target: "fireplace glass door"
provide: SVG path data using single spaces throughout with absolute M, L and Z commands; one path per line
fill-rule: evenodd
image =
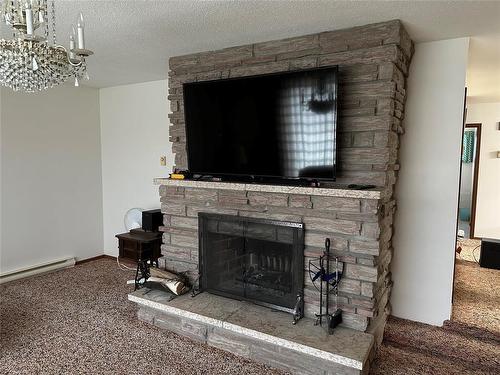
M 302 296 L 304 271 L 303 248 L 303 223 L 273 221 L 235 216 L 199 213 L 199 221 L 201 289 L 212 293 L 242 300 L 246 300 L 287 311 L 293 310 L 297 302 L 297 297 Z

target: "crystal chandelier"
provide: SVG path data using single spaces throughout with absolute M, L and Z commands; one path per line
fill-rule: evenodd
M 56 31 L 55 8 L 54 0 L 3 0 L 0 7 L 0 19 L 12 30 L 12 39 L 0 39 L 0 84 L 16 91 L 36 92 L 56 86 L 72 78 L 75 78 L 75 86 L 79 86 L 79 79 L 88 78 L 85 58 L 93 54 L 93 52 L 85 48 L 84 27 L 83 15 L 80 13 L 77 20 L 76 29 L 73 25 L 69 41 L 69 50 L 56 42 Z

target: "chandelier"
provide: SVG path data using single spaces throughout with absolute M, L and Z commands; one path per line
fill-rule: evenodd
M 57 43 L 56 35 L 55 5 L 53 0 L 3 0 L 0 6 L 0 19 L 12 30 L 12 39 L 0 39 L 0 84 L 16 91 L 35 92 L 53 87 L 74 78 L 76 87 L 82 78 L 88 78 L 85 58 L 93 54 L 93 52 L 85 48 L 84 27 L 83 14 L 79 14 L 76 24 L 76 29 L 73 25 L 69 41 L 69 50 Z

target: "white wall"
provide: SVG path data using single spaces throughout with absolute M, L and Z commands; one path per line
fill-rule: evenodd
M 500 116 L 500 103 L 482 103 L 468 105 L 467 118 L 467 123 L 481 123 L 481 142 L 479 164 L 479 172 L 476 213 L 475 234 L 478 237 L 500 239 L 500 158 L 497 158 L 497 152 L 500 151 L 500 132 L 499 128 Z
M 468 49 L 468 38 L 457 39 L 417 44 L 411 65 L 408 86 L 408 96 L 405 113 L 405 126 L 406 132 L 401 141 L 400 156 L 401 169 L 396 190 L 398 209 L 395 217 L 394 254 L 392 269 L 394 285 L 391 300 L 394 316 L 439 325 L 450 317 L 455 245 L 461 145 L 464 95 Z
M 460 191 L 460 195 L 459 208 L 471 208 L 471 203 L 473 180 L 473 170 L 474 162 L 470 163 L 465 163 L 461 162 L 461 176 Z
M 118 255 L 116 234 L 125 232 L 123 217 L 127 210 L 135 207 L 147 209 L 159 208 L 158 187 L 153 185 L 153 178 L 167 175 L 171 172 L 173 161 L 168 132 L 168 117 L 167 84 L 166 80 L 100 89 L 101 136 L 102 150 L 104 241 L 104 249 L 106 254 L 114 256 Z M 167 156 L 167 166 L 160 166 L 160 158 L 163 154 Z
M 102 254 L 102 204 L 98 90 L 89 88 L 59 87 L 42 93 L 32 94 L 15 93 L 7 89 L 2 89 L 1 132 L 2 217 L 0 266 L 2 273 L 70 256 L 82 259 Z

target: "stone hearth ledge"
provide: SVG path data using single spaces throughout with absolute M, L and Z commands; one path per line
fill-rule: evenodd
M 291 324 L 291 315 L 246 302 L 234 300 L 204 292 L 194 298 L 186 294 L 169 301 L 165 297 L 165 293 L 144 288 L 129 294 L 128 299 L 142 307 L 154 309 L 166 314 L 180 317 L 226 330 L 234 333 L 321 359 L 326 361 L 362 371 L 366 364 L 374 342 L 373 335 L 347 328 L 337 327 L 332 335 L 327 335 L 323 328 L 315 326 L 313 319 L 303 318 L 295 326 Z
M 154 184 L 158 185 L 174 186 L 183 187 L 209 189 L 234 190 L 258 192 L 265 192 L 304 195 L 324 196 L 348 198 L 369 199 L 381 199 L 383 196 L 383 192 L 380 188 L 376 188 L 367 190 L 361 190 L 342 188 L 322 188 L 294 186 L 278 185 L 256 184 L 239 183 L 184 180 L 174 180 L 167 178 L 154 178 Z

